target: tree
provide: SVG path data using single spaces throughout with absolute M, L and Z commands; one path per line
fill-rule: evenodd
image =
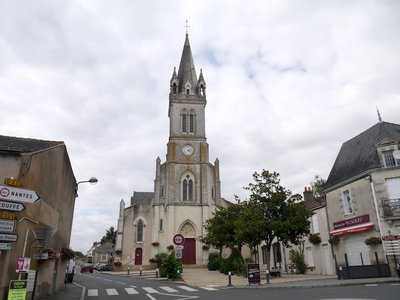
M 324 185 L 326 184 L 326 180 L 322 178 L 318 175 L 315 175 L 313 180 L 311 183 L 312 190 L 314 199 L 319 202 L 322 202 L 323 192 Z
M 114 245 L 116 241 L 116 237 L 117 233 L 112 225 L 110 228 L 106 230 L 106 234 L 102 237 L 101 242 L 101 244 L 104 244 L 106 242 L 112 242 Z
M 306 210 L 300 194 L 294 194 L 280 184 L 279 174 L 275 172 L 270 172 L 266 170 L 262 170 L 261 175 L 256 172 L 252 175 L 255 183 L 250 183 L 245 189 L 251 192 L 248 202 L 253 206 L 255 211 L 258 210 L 262 212 L 262 217 L 259 213 L 257 217 L 263 219 L 258 226 L 262 229 L 260 237 L 265 241 L 266 245 L 267 268 L 270 269 L 270 254 L 273 242 L 276 239 L 288 247 L 292 244 L 296 245 L 300 243 L 304 236 L 309 235 L 309 223 L 308 219 L 312 214 Z

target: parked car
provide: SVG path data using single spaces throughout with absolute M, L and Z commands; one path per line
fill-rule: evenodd
M 95 267 L 96 270 L 101 271 L 112 271 L 112 266 L 109 264 L 103 263 L 99 263 L 101 264 L 97 264 Z
M 80 271 L 81 273 L 88 272 L 93 273 L 93 269 L 94 269 L 92 264 L 86 264 L 82 266 Z

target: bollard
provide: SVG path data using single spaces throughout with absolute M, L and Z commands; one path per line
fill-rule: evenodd
M 231 275 L 232 275 L 230 271 L 228 273 L 228 286 L 232 286 Z
M 269 270 L 266 270 L 266 282 L 267 280 L 266 284 L 269 284 L 270 282 L 270 277 Z
M 142 268 L 140 268 L 140 276 L 142 276 Z
M 127 272 L 128 276 L 130 273 L 130 267 L 128 267 Z
M 178 279 L 182 278 L 180 276 L 180 271 L 178 268 L 177 273 L 177 279 Z
M 156 273 L 155 274 L 157 279 L 159 276 L 159 270 L 160 269 L 156 268 Z

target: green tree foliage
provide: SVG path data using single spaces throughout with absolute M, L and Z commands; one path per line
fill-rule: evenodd
M 319 202 L 322 202 L 323 190 L 324 187 L 326 183 L 326 180 L 322 178 L 318 175 L 315 175 L 313 180 L 311 183 L 312 190 L 314 199 Z
M 175 280 L 180 278 L 182 271 L 182 264 L 180 260 L 175 257 L 175 251 L 174 251 L 164 259 L 161 265 L 160 270 L 160 274 L 162 277 L 165 273 L 165 276 L 169 279 Z
M 227 208 L 220 208 L 215 212 L 213 217 L 207 220 L 204 225 L 207 233 L 202 239 L 202 242 L 208 245 L 210 245 L 220 250 L 220 255 L 222 255 L 222 249 L 224 246 L 232 248 L 238 247 L 240 250 L 244 243 L 235 237 L 237 230 L 236 226 L 235 221 L 238 217 L 240 213 L 240 205 L 232 205 Z
M 101 238 L 101 244 L 103 244 L 107 242 L 111 242 L 115 245 L 117 233 L 112 225 L 110 228 L 106 230 L 106 234 Z
M 222 259 L 219 253 L 217 252 L 213 252 L 209 253 L 208 263 L 207 266 L 208 270 L 212 271 L 219 270 L 221 267 L 222 263 Z
M 261 233 L 261 238 L 266 242 L 267 256 L 267 268 L 270 269 L 270 253 L 273 241 L 277 238 L 282 243 L 286 246 L 293 244 L 297 245 L 302 241 L 303 237 L 309 234 L 309 223 L 308 218 L 312 215 L 305 207 L 300 194 L 293 194 L 287 189 L 280 184 L 279 174 L 275 172 L 270 172 L 266 170 L 262 170 L 261 174 L 255 172 L 252 177 L 255 183 L 251 183 L 245 188 L 251 192 L 249 200 L 247 201 L 254 211 L 258 210 L 262 212 L 263 217 L 258 226 Z M 259 212 L 255 217 L 262 218 Z

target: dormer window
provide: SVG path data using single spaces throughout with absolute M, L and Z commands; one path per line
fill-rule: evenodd
M 396 162 L 396 161 L 393 155 L 394 150 L 389 150 L 391 151 L 382 151 L 383 160 L 385 164 L 385 167 L 393 167 L 397 165 Z

